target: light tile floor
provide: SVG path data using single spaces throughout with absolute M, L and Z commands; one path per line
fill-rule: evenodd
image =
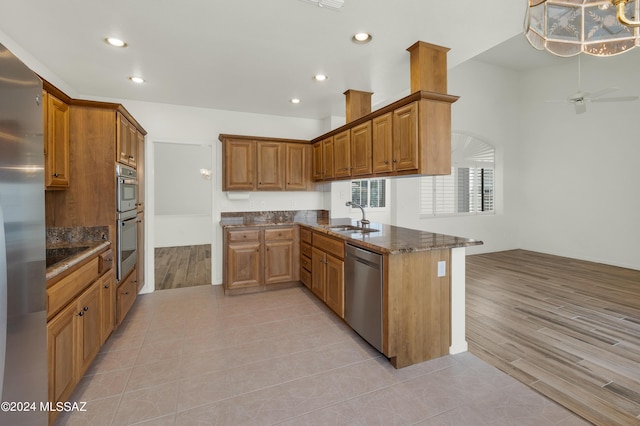
M 225 297 L 218 286 L 202 286 L 161 291 L 139 297 L 122 326 L 111 336 L 76 389 L 70 400 L 87 402 L 86 412 L 64 413 L 55 425 L 324 425 L 585 425 L 589 423 L 468 353 L 445 357 L 397 370 L 303 287 L 265 293 Z

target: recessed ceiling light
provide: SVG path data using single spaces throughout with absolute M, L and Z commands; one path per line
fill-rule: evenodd
M 353 34 L 352 41 L 355 43 L 360 44 L 364 44 L 369 43 L 372 39 L 372 38 L 371 34 L 365 32 L 361 32 L 354 35 Z
M 113 37 L 109 37 L 105 39 L 105 42 L 112 46 L 117 47 L 127 47 L 127 43 L 122 40 L 118 38 Z
M 134 76 L 128 78 L 134 83 L 141 84 L 145 82 L 145 81 L 142 77 Z
M 318 74 L 314 76 L 313 75 L 313 79 L 317 81 L 324 81 L 328 79 L 328 76 L 327 76 L 323 74 Z
M 301 100 L 297 98 L 293 98 L 289 101 L 294 104 L 298 104 L 302 101 Z

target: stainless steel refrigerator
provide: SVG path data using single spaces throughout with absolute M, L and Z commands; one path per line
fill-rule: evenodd
M 0 43 L 0 393 L 3 404 L 0 411 L 0 425 L 47 425 L 48 413 L 40 410 L 40 402 L 47 402 L 47 350 L 45 296 L 46 292 L 45 271 L 44 164 L 42 93 L 42 80 Z M 17 403 L 36 403 L 27 408 Z

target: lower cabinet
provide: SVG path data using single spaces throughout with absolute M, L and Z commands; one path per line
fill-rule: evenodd
M 299 251 L 297 232 L 297 227 L 290 226 L 266 228 L 249 227 L 226 229 L 224 233 L 224 287 L 227 294 L 252 292 L 268 290 L 270 287 L 296 284 L 299 279 L 298 261 Z
M 314 232 L 312 237 L 311 260 L 311 291 L 324 302 L 338 315 L 344 319 L 344 242 L 319 233 Z
M 117 324 L 121 324 L 135 301 L 137 294 L 137 276 L 136 269 L 134 269 L 125 280 L 118 285 L 116 298 L 117 312 Z
M 54 403 L 67 401 L 78 382 L 85 373 L 99 351 L 102 345 L 113 330 L 115 322 L 115 274 L 110 264 L 103 266 L 97 255 L 61 278 L 55 278 L 47 283 L 47 346 L 48 368 L 48 397 L 50 402 Z M 52 424 L 58 413 L 52 410 L 49 415 L 49 423 Z
M 115 326 L 116 300 L 116 286 L 115 271 L 111 270 L 100 279 L 100 287 L 101 321 L 101 343 L 103 344 L 113 331 Z

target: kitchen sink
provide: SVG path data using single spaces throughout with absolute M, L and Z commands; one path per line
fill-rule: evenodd
M 335 232 L 342 232 L 356 234 L 367 234 L 367 233 L 379 231 L 378 229 L 370 228 L 366 228 L 350 225 L 342 225 L 340 226 L 330 226 L 329 229 Z
M 339 225 L 335 226 L 329 226 L 328 228 L 333 231 L 338 232 L 349 231 L 353 230 L 357 230 L 362 229 L 356 226 L 350 225 Z

